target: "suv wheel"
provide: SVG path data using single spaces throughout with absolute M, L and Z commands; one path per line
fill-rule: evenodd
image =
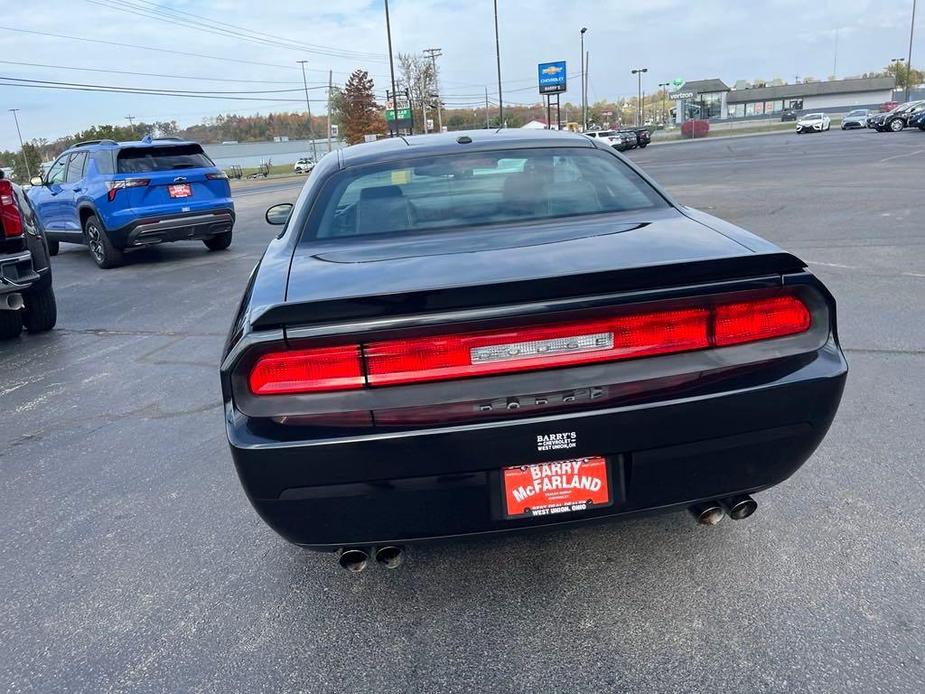
M 41 290 L 24 295 L 23 325 L 31 333 L 44 332 L 52 329 L 56 323 L 57 314 L 56 303 L 53 288 L 49 285 Z
M 891 121 L 889 125 L 889 129 L 893 132 L 899 132 L 904 129 L 905 125 L 901 118 L 897 118 Z
M 0 313 L 0 339 L 9 339 L 17 337 L 21 333 L 22 327 L 21 310 L 13 311 L 2 310 Z
M 59 241 L 46 238 L 48 250 L 50 256 L 57 256 L 60 248 Z
M 124 255 L 122 251 L 114 247 L 96 215 L 90 215 L 84 225 L 84 233 L 93 259 L 100 268 L 107 269 L 116 267 L 124 263 Z
M 231 245 L 232 239 L 232 231 L 228 231 L 203 240 L 204 245 L 211 251 L 217 251 L 226 250 Z

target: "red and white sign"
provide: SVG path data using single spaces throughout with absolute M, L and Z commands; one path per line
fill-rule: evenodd
M 181 198 L 190 197 L 192 194 L 191 184 L 187 183 L 180 184 L 175 184 L 168 186 L 169 198 Z
M 561 461 L 504 468 L 502 472 L 505 498 L 505 513 L 507 517 L 535 517 L 584 511 L 593 507 L 609 505 L 612 501 L 606 461 L 604 457 L 590 457 Z

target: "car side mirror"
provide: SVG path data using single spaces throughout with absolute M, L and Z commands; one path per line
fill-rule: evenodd
M 288 220 L 293 209 L 293 204 L 289 203 L 283 203 L 272 206 L 267 210 L 265 216 L 267 223 L 274 225 L 284 225 Z
M 41 177 L 37 176 L 35 176 L 30 179 L 30 184 L 33 186 L 40 186 L 44 185 L 44 181 Z

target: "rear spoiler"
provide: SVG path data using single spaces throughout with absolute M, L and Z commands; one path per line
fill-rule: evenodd
M 745 279 L 761 276 L 790 274 L 803 271 L 807 265 L 794 255 L 783 251 L 735 257 L 638 267 L 583 275 L 559 276 L 504 283 L 466 287 L 452 286 L 408 293 L 373 295 L 294 303 L 285 303 L 260 307 L 251 317 L 252 328 L 260 330 L 298 325 L 302 326 L 348 320 L 387 318 L 466 309 L 474 309 L 520 303 L 597 295 L 624 291 L 669 288 L 718 281 Z

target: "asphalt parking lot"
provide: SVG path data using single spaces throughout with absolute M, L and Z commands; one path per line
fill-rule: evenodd
M 908 692 L 925 690 L 925 250 L 925 133 L 831 132 L 818 135 L 774 135 L 655 146 L 629 155 L 682 201 L 744 226 L 798 254 L 825 280 L 839 302 L 839 331 L 852 369 L 841 410 L 822 448 L 791 480 L 758 496 L 759 511 L 748 521 L 699 528 L 686 512 L 529 535 L 414 547 L 403 569 L 347 574 L 329 556 L 303 552 L 277 538 L 251 510 L 235 476 L 225 442 L 217 368 L 224 335 L 250 269 L 275 231 L 262 221 L 266 206 L 295 198 L 302 180 L 273 181 L 242 188 L 235 194 L 239 220 L 230 251 L 210 254 L 198 243 L 145 250 L 119 270 L 98 271 L 84 248 L 63 245 L 54 265 L 60 320 L 53 333 L 0 344 L 0 688 L 9 691 L 605 691 Z

